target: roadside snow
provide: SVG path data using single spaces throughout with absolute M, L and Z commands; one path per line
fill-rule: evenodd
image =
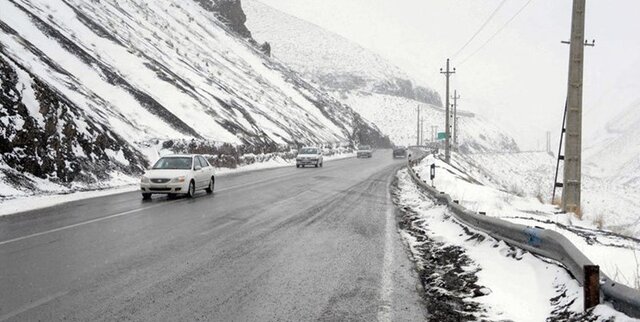
M 464 250 L 462 256 L 467 256 L 470 263 L 455 270 L 460 277 L 453 280 L 440 276 L 433 285 L 424 285 L 427 297 L 440 294 L 447 298 L 455 295 L 463 297 L 464 309 L 453 306 L 454 311 L 450 314 L 470 313 L 480 320 L 540 321 L 565 319 L 570 315 L 574 320 L 605 321 L 613 317 L 617 321 L 636 321 L 605 305 L 600 305 L 591 312 L 583 313 L 582 296 L 582 289 L 563 267 L 519 249 L 515 249 L 480 232 L 476 232 L 462 224 L 449 214 L 445 207 L 436 205 L 417 188 L 410 178 L 406 170 L 401 170 L 398 174 L 397 192 L 395 193 L 397 206 L 404 211 L 405 223 L 408 216 L 412 227 L 401 230 L 401 234 L 408 244 L 410 249 L 419 268 L 424 267 L 421 263 L 434 261 L 442 265 L 438 252 L 430 249 L 423 254 L 424 244 L 432 243 L 445 250 L 455 247 Z M 442 267 L 436 272 L 421 272 L 423 282 L 430 281 L 450 269 L 450 262 L 444 262 L 446 267 Z M 430 313 L 451 318 L 441 303 L 430 309 Z M 467 285 L 467 292 L 454 293 L 450 290 L 461 283 Z M 481 306 L 475 311 L 468 309 L 475 303 Z M 473 278 L 467 278 L 470 273 L 477 277 L 477 281 L 473 282 Z
M 428 156 L 415 169 L 424 178 L 428 178 L 431 164 L 436 164 L 436 176 L 433 183 L 436 188 L 449 194 L 462 205 L 472 211 L 484 211 L 487 215 L 502 218 L 513 222 L 530 226 L 537 226 L 557 231 L 566 237 L 591 260 L 600 266 L 602 271 L 616 281 L 635 288 L 640 288 L 640 239 L 618 235 L 599 228 L 589 220 L 580 220 L 572 214 L 561 214 L 556 206 L 543 203 L 535 197 L 528 195 L 527 190 L 535 191 L 537 187 L 531 185 L 532 181 L 525 179 L 515 171 L 507 180 L 510 167 L 505 162 L 492 167 L 504 167 L 504 182 L 514 183 L 513 187 L 505 188 L 504 184 L 491 177 L 498 171 L 484 172 L 468 159 L 474 157 L 453 154 L 451 166 L 432 156 Z
M 33 192 L 27 192 L 14 189 L 3 180 L 4 174 L 0 171 L 0 216 L 14 214 L 53 206 L 73 201 L 135 191 L 139 189 L 137 184 L 138 178 L 131 177 L 115 172 L 111 174 L 112 179 L 103 185 L 110 188 L 87 191 L 79 191 L 76 189 L 87 189 L 82 187 L 75 187 L 76 191 L 69 192 L 68 188 L 50 183 L 51 189 L 52 190 L 43 190 L 49 194 L 33 195 Z M 216 175 L 225 176 L 233 173 L 254 171 L 259 170 L 291 166 L 295 166 L 295 160 L 291 161 L 280 158 L 276 158 L 269 161 L 239 167 L 235 169 L 221 168 L 216 168 Z M 331 161 L 355 157 L 355 153 L 345 153 L 324 157 L 324 161 Z M 40 180 L 44 183 L 49 183 L 47 180 Z M 38 183 L 37 186 L 43 188 L 42 184 Z M 2 196 L 12 196 L 14 197 L 8 198 Z
M 73 201 L 98 197 L 122 193 L 130 192 L 138 190 L 138 185 L 128 185 L 122 187 L 99 190 L 87 191 L 80 191 L 64 194 L 57 194 L 34 196 L 24 196 L 13 199 L 5 200 L 0 200 L 0 216 L 8 215 L 23 212 L 49 207 Z

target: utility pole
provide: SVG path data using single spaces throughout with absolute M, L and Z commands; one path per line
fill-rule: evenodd
M 453 144 L 457 152 L 458 142 L 458 127 L 457 122 L 458 124 L 457 111 L 457 100 L 461 97 L 457 94 L 457 90 L 454 90 L 454 94 L 452 98 L 454 103 L 453 104 Z
M 416 145 L 419 146 L 420 144 L 420 107 L 421 106 L 417 105 L 417 134 Z
M 423 145 L 424 141 L 424 120 L 425 119 L 421 118 L 420 123 L 420 145 Z
M 451 132 L 450 119 L 449 86 L 450 75 L 455 73 L 455 68 L 453 68 L 453 71 L 450 71 L 449 59 L 447 59 L 446 64 L 446 71 L 443 71 L 441 67 L 440 72 L 441 74 L 445 74 L 446 78 L 446 91 L 445 98 L 446 96 L 445 109 L 445 162 L 450 164 L 450 144 Z
M 568 86 L 566 120 L 566 137 L 564 149 L 564 167 L 562 201 L 562 209 L 566 212 L 575 212 L 580 211 L 581 197 L 581 156 L 582 122 L 583 73 L 584 53 L 584 46 L 589 44 L 585 42 L 584 38 L 585 16 L 585 0 L 573 0 L 572 21 L 571 30 Z
M 437 126 L 433 125 L 431 127 L 432 131 L 432 135 L 431 142 L 436 142 L 437 136 Z
M 552 132 L 548 131 L 546 133 L 546 153 L 550 153 L 551 151 L 551 133 Z

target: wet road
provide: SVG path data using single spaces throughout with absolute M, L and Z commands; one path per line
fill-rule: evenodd
M 218 177 L 214 195 L 198 194 L 196 198 L 171 200 L 156 195 L 151 202 L 143 202 L 139 193 L 128 193 L 79 201 L 15 216 L 0 217 L 0 320 L 148 320 L 273 321 L 344 320 L 414 321 L 425 319 L 416 287 L 418 281 L 397 232 L 394 209 L 388 193 L 393 174 L 404 162 L 391 160 L 391 151 L 377 151 L 372 159 L 349 159 L 327 162 L 324 168 L 297 169 L 292 167 L 235 174 Z

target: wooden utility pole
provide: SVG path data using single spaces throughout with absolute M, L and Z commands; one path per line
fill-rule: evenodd
M 566 120 L 566 136 L 564 150 L 564 168 L 562 199 L 562 207 L 565 212 L 575 212 L 580 211 L 581 197 L 581 161 L 582 115 L 583 77 L 584 49 L 585 41 L 584 29 L 585 25 L 585 0 L 573 0 L 572 21 L 571 30 L 568 86 Z
M 450 79 L 450 75 L 455 73 L 455 67 L 451 72 L 450 69 L 449 59 L 447 59 L 446 64 L 446 69 L 444 72 L 441 67 L 440 72 L 441 74 L 445 74 L 446 78 L 445 109 L 445 162 L 450 164 L 450 143 L 451 133 L 450 118 L 449 87 Z
M 457 104 L 457 100 L 461 97 L 457 94 L 457 90 L 454 90 L 454 94 L 452 98 L 453 100 L 453 144 L 457 152 L 458 142 L 458 131 Z

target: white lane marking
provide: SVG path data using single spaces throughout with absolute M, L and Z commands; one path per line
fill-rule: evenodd
M 229 225 L 233 223 L 235 221 L 229 221 L 220 225 L 207 230 L 200 233 L 198 234 L 201 236 L 209 234 L 213 232 Z
M 4 315 L 0 316 L 0 321 L 5 321 L 11 318 L 42 305 L 43 305 L 60 297 L 66 295 L 69 291 L 61 291 L 48 296 L 42 298 L 27 304 L 19 308 Z
M 259 181 L 251 182 L 246 183 L 215 190 L 215 192 L 221 192 L 245 187 L 253 185 L 258 185 L 269 182 L 274 182 L 283 179 L 295 176 L 299 174 L 300 173 L 296 172 L 287 175 L 275 177 L 276 178 L 271 178 Z
M 164 203 L 148 207 L 136 209 L 112 215 L 91 220 L 79 223 L 57 228 L 46 231 L 41 232 L 4 241 L 0 241 L 0 246 L 11 243 L 39 236 L 48 234 L 73 228 L 105 220 L 122 216 L 141 211 L 148 209 L 154 208 L 163 205 L 167 205 Z M 216 192 L 221 192 L 241 188 L 252 185 L 256 185 L 286 178 L 294 176 L 299 174 L 299 172 L 295 172 L 288 175 L 271 178 L 260 181 L 247 183 L 216 190 Z
M 73 228 L 86 225 L 93 223 L 102 221 L 123 216 L 138 212 L 145 210 L 167 205 L 168 204 L 164 202 L 162 203 L 147 207 L 135 209 L 115 214 L 86 221 L 57 228 L 28 235 L 7 240 L 0 242 L 0 246 L 11 243 L 31 238 L 40 236 Z
M 394 208 L 390 192 L 388 188 L 390 186 L 392 175 L 387 183 L 387 203 L 384 245 L 384 253 L 382 269 L 381 294 L 381 303 L 378 310 L 377 319 L 379 321 L 392 321 L 392 306 L 393 284 L 391 276 L 394 265 L 394 252 L 393 241 L 395 229 L 394 212 Z

